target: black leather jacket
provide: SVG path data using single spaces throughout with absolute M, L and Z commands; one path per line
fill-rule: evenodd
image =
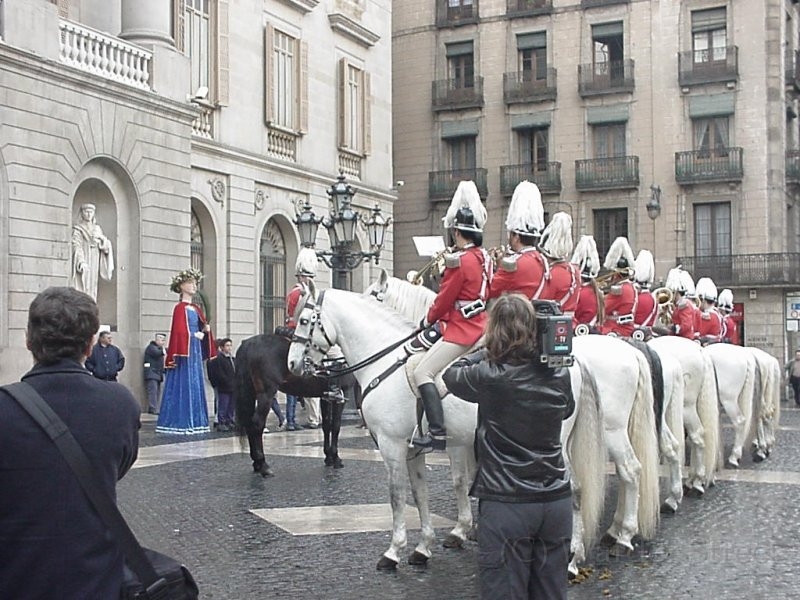
M 496 364 L 484 359 L 483 353 L 479 352 L 456 361 L 445 372 L 443 377 L 449 391 L 461 398 L 479 405 L 476 447 L 479 469 L 469 495 L 482 499 L 505 502 L 546 502 L 568 497 L 570 493 L 570 476 L 565 466 L 560 439 L 562 420 L 570 416 L 575 408 L 569 373 L 566 369 L 549 369 L 532 361 L 521 365 Z

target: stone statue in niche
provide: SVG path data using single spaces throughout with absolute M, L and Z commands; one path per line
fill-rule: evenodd
M 90 203 L 81 204 L 79 215 L 79 222 L 73 226 L 72 235 L 72 270 L 70 278 L 70 286 L 85 293 L 97 301 L 97 293 L 99 277 L 109 281 L 112 277 L 114 270 L 113 248 L 111 242 L 103 233 L 102 229 L 96 222 L 95 216 L 96 206 Z

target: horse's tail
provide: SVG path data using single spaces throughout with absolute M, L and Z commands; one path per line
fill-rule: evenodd
M 599 397 L 594 376 L 582 361 L 577 361 L 580 368 L 581 380 L 580 397 L 576 399 L 576 414 L 573 429 L 567 443 L 567 449 L 574 478 L 579 485 L 580 492 L 581 519 L 583 523 L 584 545 L 586 549 L 591 547 L 595 539 L 605 502 L 606 468 L 606 447 L 604 439 L 604 430 Z
M 761 410 L 761 404 L 762 384 L 758 362 L 754 355 L 748 353 L 747 360 L 747 367 L 745 380 L 737 398 L 737 402 L 741 415 L 744 420 L 745 434 L 743 442 L 743 447 L 748 448 L 752 442 L 757 428 L 755 422 L 759 417 Z
M 252 423 L 255 407 L 255 393 L 250 375 L 248 350 L 249 345 L 245 339 L 240 345 L 236 353 L 236 357 L 235 384 L 233 394 L 233 398 L 237 425 L 240 431 L 244 432 L 245 427 Z
M 715 369 L 711 357 L 705 352 L 701 352 L 703 363 L 703 378 L 699 396 L 697 400 L 697 413 L 703 427 L 704 457 L 706 480 L 702 483 L 706 486 L 714 482 L 715 474 L 721 463 L 721 453 L 718 396 Z
M 635 454 L 641 465 L 638 518 L 640 534 L 646 539 L 652 539 L 655 534 L 659 516 L 659 474 L 658 441 L 656 435 L 652 384 L 650 370 L 645 355 L 641 352 L 635 351 L 639 374 L 636 393 L 628 425 L 628 434 Z

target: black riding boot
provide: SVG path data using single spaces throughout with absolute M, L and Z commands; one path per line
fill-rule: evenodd
M 444 450 L 446 446 L 446 431 L 444 427 L 444 419 L 442 401 L 438 391 L 434 383 L 426 383 L 419 386 L 419 390 L 424 410 L 428 420 L 428 432 L 424 435 L 412 438 L 412 444 L 424 448 L 430 448 L 434 450 Z

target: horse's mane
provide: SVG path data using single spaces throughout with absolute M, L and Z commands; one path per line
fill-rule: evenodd
M 387 288 L 384 296 L 383 303 L 399 313 L 416 325 L 426 315 L 429 308 L 436 296 L 435 292 L 424 286 L 412 284 L 404 280 L 389 276 L 387 280 Z
M 407 316 L 404 312 L 397 310 L 393 304 L 385 302 L 379 303 L 373 301 L 369 301 L 364 295 L 356 293 L 348 292 L 361 301 L 365 302 L 369 306 L 373 306 L 380 309 L 381 315 L 381 324 L 394 325 L 404 327 L 415 326 L 417 322 Z

